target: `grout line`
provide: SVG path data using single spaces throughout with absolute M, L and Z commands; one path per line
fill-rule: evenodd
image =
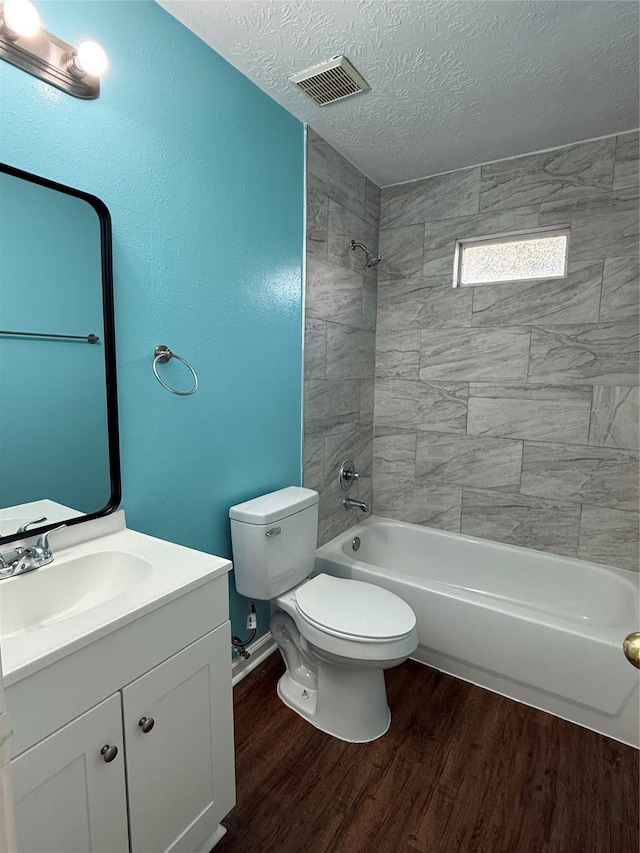
M 598 311 L 598 316 L 597 323 L 601 322 L 602 299 L 604 280 L 604 270 L 605 266 L 606 258 L 603 258 L 601 262 L 602 264 L 600 282 L 599 296 Z
M 587 435 L 587 446 L 597 446 L 590 444 L 591 432 L 591 426 L 592 422 L 594 405 L 595 395 L 595 385 L 590 385 L 591 391 L 591 403 L 589 411 L 589 421 Z

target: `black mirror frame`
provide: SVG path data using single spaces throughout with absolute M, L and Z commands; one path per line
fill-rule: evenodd
M 122 496 L 118 418 L 116 353 L 111 218 L 108 208 L 98 197 L 2 163 L 0 163 L 1 172 L 80 199 L 91 205 L 98 216 L 100 229 L 102 290 L 105 370 L 110 482 L 111 490 L 109 501 L 100 511 L 64 520 L 67 527 L 105 516 L 118 509 Z M 8 543 L 45 532 L 59 525 L 59 521 L 29 529 L 28 534 L 18 533 L 0 537 L 0 543 Z

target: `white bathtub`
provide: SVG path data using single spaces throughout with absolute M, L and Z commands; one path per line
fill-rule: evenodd
M 556 715 L 636 747 L 640 745 L 639 672 L 625 660 L 621 645 L 627 634 L 640 628 L 638 608 L 639 578 L 636 573 L 415 525 L 372 516 L 317 550 L 316 572 L 372 582 L 393 592 L 413 606 L 418 622 L 419 646 L 414 659 L 511 698 Z M 360 537 L 360 549 L 353 550 L 353 537 Z

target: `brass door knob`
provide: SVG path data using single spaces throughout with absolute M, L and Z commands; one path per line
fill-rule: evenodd
M 623 642 L 623 648 L 625 656 L 630 663 L 637 668 L 640 668 L 640 632 L 636 632 L 628 635 Z

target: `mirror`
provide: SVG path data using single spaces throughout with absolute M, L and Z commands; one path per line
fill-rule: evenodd
M 121 493 L 118 443 L 110 215 L 107 208 L 98 198 L 0 164 L 0 543 L 22 538 L 18 528 L 43 516 L 47 519 L 28 526 L 31 534 L 64 522 L 71 524 L 105 515 L 118 507 Z

